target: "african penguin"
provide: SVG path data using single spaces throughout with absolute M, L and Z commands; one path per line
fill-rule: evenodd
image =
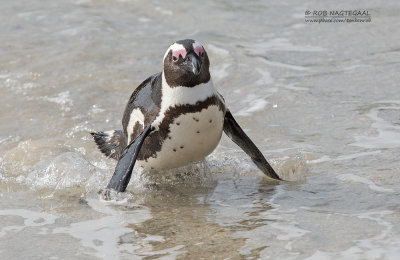
M 223 98 L 215 89 L 209 71 L 210 62 L 207 53 L 202 45 L 195 40 L 185 39 L 176 42 L 169 47 L 164 56 L 163 63 L 163 71 L 149 77 L 134 90 L 126 106 L 122 120 L 123 130 L 91 133 L 100 150 L 106 155 L 118 160 L 114 175 L 106 188 L 121 192 L 125 191 L 130 179 L 135 162 L 144 169 L 161 170 L 175 168 L 187 165 L 202 160 L 215 149 L 219 142 L 223 131 L 252 158 L 253 162 L 268 176 L 274 179 L 281 180 L 259 150 L 239 126 L 226 106 Z

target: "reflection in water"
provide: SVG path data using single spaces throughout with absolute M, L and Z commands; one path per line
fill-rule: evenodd
M 157 252 L 164 255 L 166 250 L 170 250 L 178 247 L 181 252 L 180 257 L 197 259 L 208 254 L 224 258 L 240 258 L 240 249 L 246 242 L 246 237 L 239 237 L 234 235 L 242 230 L 251 230 L 263 224 L 263 220 L 257 217 L 259 212 L 264 212 L 270 208 L 269 203 L 263 204 L 275 187 L 269 183 L 258 187 L 258 179 L 244 177 L 234 180 L 228 175 L 218 175 L 216 179 L 217 183 L 214 187 L 194 186 L 188 187 L 186 182 L 159 186 L 153 191 L 146 194 L 144 204 L 150 207 L 152 218 L 137 225 L 130 226 L 138 232 L 163 237 L 162 241 L 151 242 L 152 248 L 149 248 L 154 256 Z M 250 253 L 256 257 L 257 249 Z
M 88 205 L 94 210 L 105 215 L 105 216 L 98 219 L 90 220 L 79 222 L 75 222 L 66 227 L 60 227 L 53 230 L 53 234 L 65 233 L 79 239 L 82 245 L 87 248 L 94 249 L 95 255 L 101 258 L 110 259 L 116 259 L 120 256 L 124 256 L 124 252 L 131 252 L 128 254 L 134 254 L 135 252 L 140 246 L 136 245 L 139 239 L 135 238 L 135 233 L 126 226 L 129 224 L 142 222 L 150 218 L 151 218 L 149 210 L 144 207 L 138 207 L 131 204 L 124 205 L 125 210 L 121 210 L 113 209 L 113 207 L 96 199 L 88 199 Z M 124 243 L 124 240 L 127 240 L 132 243 Z
M 0 228 L 0 237 L 4 236 L 10 232 L 19 232 L 25 228 L 30 227 L 36 227 L 49 225 L 54 223 L 57 217 L 47 213 L 43 213 L 22 209 L 10 209 L 6 210 L 0 210 L 0 216 L 8 216 L 19 217 L 23 219 L 23 223 L 19 225 L 11 225 Z

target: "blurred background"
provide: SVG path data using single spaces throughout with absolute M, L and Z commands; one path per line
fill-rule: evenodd
M 2 0 L 0 4 L 0 240 L 0 255 L 6 259 L 400 259 L 400 182 L 399 178 L 400 136 L 400 33 L 400 3 L 394 0 L 383 3 L 375 1 L 278 1 L 154 1 L 106 0 L 12 1 Z M 120 129 L 123 111 L 131 93 L 147 77 L 162 70 L 162 58 L 170 43 L 191 37 L 202 43 L 209 55 L 214 84 L 239 122 L 280 175 L 290 182 L 269 183 L 240 149 L 224 135 L 218 148 L 203 162 L 153 177 L 136 169 L 127 193 L 118 195 L 113 201 L 104 201 L 97 193 L 107 185 L 117 162 L 103 156 L 96 147 L 89 133 L 93 131 Z M 305 23 L 305 12 L 315 10 L 369 10 L 371 23 Z

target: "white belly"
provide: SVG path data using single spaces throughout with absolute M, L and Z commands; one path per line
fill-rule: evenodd
M 223 113 L 217 105 L 213 105 L 199 112 L 185 114 L 176 118 L 170 126 L 170 138 L 167 138 L 163 143 L 160 151 L 156 153 L 156 158 L 151 157 L 146 161 L 137 161 L 137 164 L 147 169 L 152 169 L 161 170 L 179 167 L 202 160 L 215 149 L 219 142 L 222 134 L 224 118 L 223 117 Z

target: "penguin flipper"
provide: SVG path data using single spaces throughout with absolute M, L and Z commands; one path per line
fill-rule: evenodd
M 123 135 L 122 130 L 112 130 L 114 131 L 98 132 L 92 132 L 91 134 L 93 137 L 100 151 L 108 157 L 118 160 L 121 155 L 122 151 L 122 147 Z
M 282 180 L 276 173 L 267 161 L 261 152 L 251 140 L 245 133 L 236 121 L 229 110 L 227 110 L 225 115 L 224 122 L 224 131 L 227 136 L 243 150 L 246 154 L 250 156 L 252 160 L 262 172 L 270 178 L 278 180 Z
M 133 169 L 138 155 L 142 145 L 145 139 L 151 131 L 151 125 L 146 126 L 143 131 L 132 143 L 131 143 L 125 148 L 120 157 L 116 167 L 113 175 L 106 189 L 112 189 L 118 192 L 124 192 L 130 180 Z

